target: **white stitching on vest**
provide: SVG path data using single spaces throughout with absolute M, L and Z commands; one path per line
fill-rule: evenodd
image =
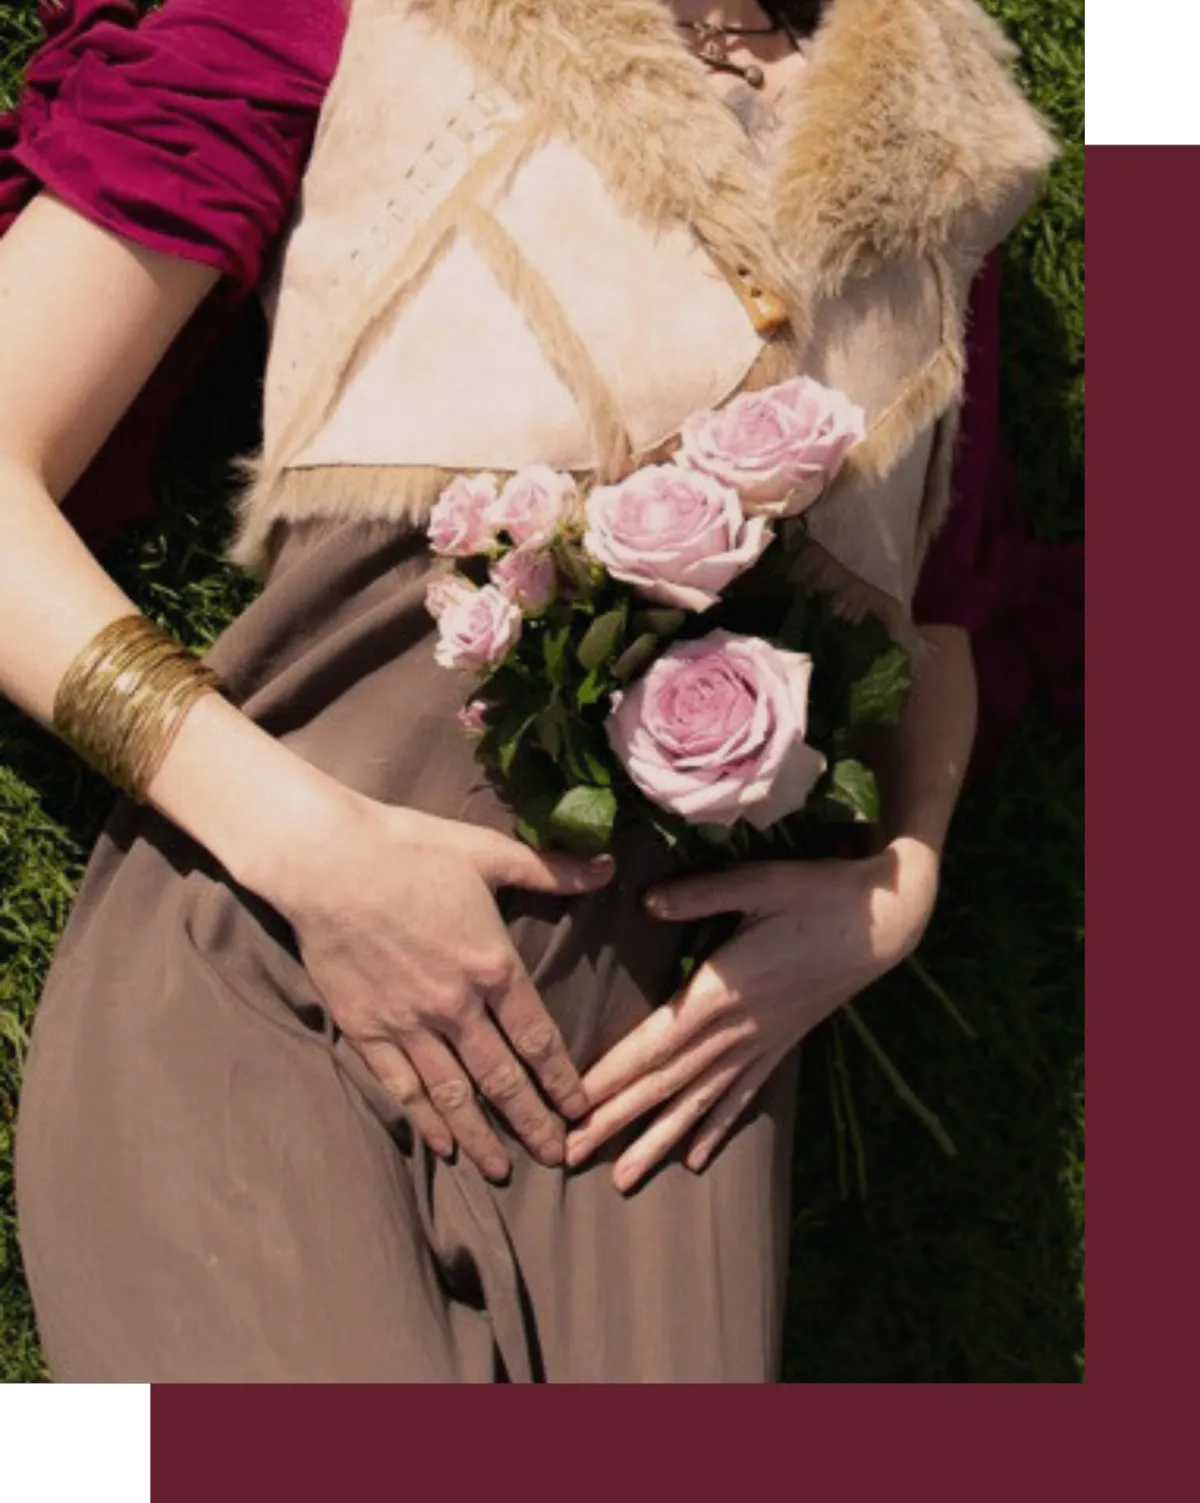
M 506 130 L 522 117 L 509 95 L 489 84 L 480 84 L 444 117 L 424 145 L 398 177 L 396 187 L 346 258 L 345 270 L 334 270 L 327 282 L 328 291 L 335 297 L 347 283 L 360 284 L 363 275 L 360 262 L 378 268 L 386 257 L 396 258 L 403 247 L 392 242 L 411 240 L 431 212 L 430 199 L 446 200 L 474 162 L 488 153 Z M 292 373 L 312 358 L 313 341 L 310 336 L 288 360 L 284 371 L 275 376 L 276 400 L 290 407 L 293 403 Z

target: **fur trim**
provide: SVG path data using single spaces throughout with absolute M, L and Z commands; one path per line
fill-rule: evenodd
M 868 481 L 883 481 L 909 450 L 918 435 L 961 399 L 964 373 L 962 361 L 954 349 L 943 346 L 872 423 L 865 436 L 848 451 L 828 492 L 831 498 L 840 487 Z
M 798 551 L 788 574 L 798 587 L 830 595 L 834 612 L 849 620 L 857 621 L 872 613 L 880 617 L 892 638 L 912 652 L 916 650 L 919 634 L 910 614 L 897 599 L 873 586 L 845 567 L 815 539 L 808 537 Z
M 1050 126 L 1021 91 L 1009 70 L 1018 50 L 999 25 L 972 0 L 831 0 L 814 37 L 811 66 L 804 72 L 773 186 L 777 234 L 797 263 L 813 297 L 834 294 L 852 273 L 871 271 L 894 255 L 964 244 L 979 256 L 999 240 L 1031 200 L 1043 175 L 1060 151 Z
M 448 32 L 484 73 L 493 73 L 516 98 L 546 107 L 562 130 L 597 162 L 626 209 L 651 218 L 684 217 L 727 268 L 748 260 L 768 289 L 781 294 L 803 339 L 813 298 L 834 294 L 854 272 L 868 272 L 907 248 L 921 253 L 963 239 L 981 255 L 1025 208 L 1059 148 L 1048 123 L 1022 93 L 1009 71 L 1018 49 L 974 0 L 830 0 L 814 36 L 810 62 L 799 81 L 775 167 L 767 174 L 753 157 L 741 127 L 711 86 L 705 66 L 692 52 L 663 0 L 397 0 Z
M 321 517 L 342 520 L 392 520 L 402 525 L 421 526 L 437 496 L 458 472 L 431 466 L 334 465 L 289 468 L 276 475 L 267 472 L 260 458 L 240 460 L 238 467 L 249 486 L 237 500 L 237 525 L 234 541 L 226 551 L 228 559 L 262 580 L 272 564 L 271 538 L 277 522 L 310 520 Z

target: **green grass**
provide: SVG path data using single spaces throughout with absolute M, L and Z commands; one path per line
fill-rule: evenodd
M 990 774 L 968 788 L 956 819 L 939 910 L 919 959 L 968 1019 L 977 1037 L 966 1038 L 920 979 L 904 969 L 860 999 L 860 1014 L 954 1139 L 958 1156 L 949 1159 L 896 1096 L 851 1028 L 827 1029 L 806 1050 L 797 1138 L 793 1272 L 786 1335 L 786 1376 L 793 1381 L 1073 1382 L 1081 1380 L 1083 1356 L 1083 746 L 1035 705 Z M 1083 529 L 1083 0 L 987 0 L 1022 48 L 1024 81 L 1068 144 L 1044 199 L 1012 237 L 1006 252 L 1003 389 L 1006 427 L 1033 526 L 1045 538 L 1073 537 Z M 0 705 L 0 1379 L 36 1380 L 42 1373 L 18 1259 L 11 1202 L 9 1150 L 23 1043 L 46 967 L 85 859 L 111 801 L 105 788 L 52 738 Z M 182 417 L 161 470 L 162 516 L 124 538 L 105 561 L 136 601 L 196 645 L 206 643 L 250 600 L 251 590 L 218 556 L 228 524 L 226 458 L 252 442 L 257 339 L 253 330 L 208 373 Z M 0 103 L 14 95 L 21 64 L 37 36 L 33 0 L 11 0 L 0 9 Z M 842 1135 L 830 1107 L 830 1079 L 842 1079 L 841 1109 Z

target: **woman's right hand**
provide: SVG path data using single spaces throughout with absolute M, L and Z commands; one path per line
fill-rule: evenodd
M 591 862 L 543 854 L 497 832 L 349 794 L 331 840 L 322 841 L 321 861 L 292 864 L 289 876 L 267 895 L 294 928 L 302 960 L 339 1028 L 435 1152 L 448 1157 L 457 1144 L 489 1178 L 503 1179 L 510 1170 L 508 1156 L 476 1100 L 476 1089 L 496 1107 L 535 1156 L 549 1166 L 563 1162 L 565 1134 L 561 1118 L 575 1119 L 587 1112 L 588 1102 L 561 1036 L 521 962 L 491 894 L 502 885 L 564 895 L 585 893 L 607 883 L 614 868 L 610 857 Z M 536 1086 L 540 1086 L 558 1113 L 547 1107 Z

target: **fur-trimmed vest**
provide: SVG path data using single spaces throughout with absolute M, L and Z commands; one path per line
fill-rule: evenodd
M 803 552 L 810 579 L 836 590 L 852 609 L 873 605 L 904 626 L 925 548 L 944 517 L 963 376 L 966 294 L 981 260 L 1029 206 L 1058 145 L 1010 75 L 1014 45 L 973 0 L 830 0 L 791 94 L 775 167 L 764 168 L 663 0 L 356 0 L 267 306 L 271 321 L 262 453 L 250 462 L 230 556 L 258 574 L 270 564 L 276 521 L 320 516 L 422 518 L 452 473 L 546 463 L 606 482 L 669 452 L 687 413 L 801 371 L 844 390 L 867 411 L 867 431 L 807 518 L 814 545 Z

